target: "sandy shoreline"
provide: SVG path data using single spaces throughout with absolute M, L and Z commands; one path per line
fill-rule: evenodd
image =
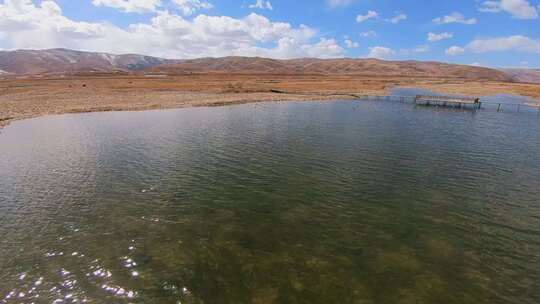
M 316 101 L 346 99 L 353 99 L 353 96 L 335 95 L 308 95 L 260 93 L 246 94 L 197 94 L 197 99 L 193 101 L 194 93 L 186 92 L 176 92 L 176 96 L 169 101 L 164 103 L 157 103 L 153 102 L 128 104 L 123 105 L 106 104 L 95 107 L 87 107 L 83 106 L 73 107 L 57 107 L 42 111 L 32 111 L 29 113 L 19 114 L 13 117 L 3 117 L 0 121 L 0 130 L 15 121 L 28 119 L 51 115 L 104 112 L 125 111 L 141 111 L 156 110 L 175 109 L 195 107 L 214 107 L 252 103 L 265 102 L 306 101 Z
M 362 95 L 385 95 L 395 86 L 424 88 L 439 92 L 480 96 L 497 94 L 501 93 L 522 95 L 540 99 L 540 85 L 490 82 L 474 82 L 461 79 L 446 79 L 390 77 L 298 75 L 218 75 L 196 75 L 174 76 L 160 78 L 130 77 L 102 77 L 54 78 L 0 80 L 0 129 L 13 121 L 48 115 L 74 113 L 114 111 L 134 111 L 209 106 L 220 106 L 256 102 L 279 101 L 302 101 L 348 99 L 354 98 L 345 94 L 353 92 Z M 274 93 L 270 90 L 292 92 L 292 94 Z

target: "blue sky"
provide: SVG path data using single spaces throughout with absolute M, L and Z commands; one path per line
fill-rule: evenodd
M 217 57 L 231 55 L 258 56 L 280 58 L 313 57 L 339 57 L 429 60 L 499 67 L 540 67 L 540 0 L 455 0 L 451 1 L 377 0 L 315 0 L 307 1 L 273 0 L 48 0 L 0 0 L 0 49 L 67 47 L 77 49 L 118 53 L 136 53 L 173 58 Z

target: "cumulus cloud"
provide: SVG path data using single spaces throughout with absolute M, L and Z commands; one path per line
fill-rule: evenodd
M 540 54 L 540 40 L 536 40 L 522 35 L 515 35 L 513 36 L 484 39 L 477 39 L 472 41 L 464 47 L 454 46 L 446 50 L 446 54 L 451 55 L 459 55 L 466 52 L 479 53 L 499 52 L 512 51 L 525 53 Z
M 172 0 L 174 4 L 176 4 L 179 9 L 182 13 L 182 14 L 186 16 L 190 16 L 192 15 L 199 10 L 204 9 L 210 9 L 214 8 L 212 4 L 203 0 Z
M 307 54 L 308 57 L 325 58 L 335 58 L 343 56 L 344 49 L 339 45 L 335 39 L 331 39 L 321 38 L 319 42 L 315 44 L 309 45 L 305 44 L 300 46 L 301 50 L 298 55 L 292 57 L 304 57 L 306 56 L 301 54 Z
M 376 46 L 375 47 L 371 47 L 368 56 L 370 58 L 384 59 L 388 59 L 394 56 L 396 52 L 388 47 Z
M 345 50 L 333 39 L 318 38 L 317 31 L 305 25 L 294 27 L 288 23 L 272 21 L 265 17 L 254 13 L 242 18 L 235 18 L 224 16 L 208 16 L 203 14 L 189 20 L 180 15 L 165 11 L 157 11 L 149 22 L 134 23 L 124 28 L 105 22 L 85 22 L 75 21 L 63 15 L 61 8 L 54 1 L 43 1 L 35 4 L 32 0 L 9 0 L 0 5 L 0 32 L 5 34 L 0 42 L 0 47 L 8 49 L 39 49 L 60 47 L 93 51 L 120 53 L 136 53 L 171 58 L 215 57 L 232 55 L 261 56 L 276 58 L 317 57 L 341 57 Z
M 133 13 L 138 13 L 151 12 L 156 10 L 161 4 L 161 0 L 93 0 L 92 3 L 95 6 L 104 6 L 113 8 L 121 10 L 126 12 Z
M 42 1 L 39 6 L 35 5 L 31 0 L 9 0 L 0 5 L 0 30 L 4 35 L 3 39 L 4 43 L 8 42 L 8 48 L 39 48 L 43 45 L 52 45 L 61 40 L 68 41 L 79 41 L 87 39 L 103 37 L 107 32 L 107 25 L 99 23 L 77 22 L 62 16 L 62 10 L 55 1 Z
M 498 13 L 503 11 L 508 13 L 515 18 L 520 19 L 537 19 L 539 15 L 539 10 L 526 0 L 491 0 L 487 1 L 484 1 L 478 11 L 489 13 Z
M 137 13 L 156 12 L 162 5 L 162 0 L 92 0 L 93 5 L 98 6 L 102 6 L 114 8 L 129 13 Z M 212 4 L 204 0 L 170 0 L 182 14 L 186 16 L 193 15 L 197 11 L 203 9 L 209 9 L 214 8 Z M 16 2 L 21 0 L 11 0 Z
M 428 37 L 427 40 L 431 42 L 435 42 L 447 39 L 453 38 L 453 33 L 445 32 L 437 34 L 435 33 L 430 33 L 432 32 L 428 33 Z
M 264 9 L 273 10 L 273 7 L 270 1 L 258 0 L 256 0 L 256 2 L 250 5 L 249 4 L 249 8 L 254 9 Z
M 346 47 L 350 49 L 353 48 L 358 48 L 360 46 L 358 42 L 352 41 L 352 40 L 347 38 L 344 42 L 345 42 Z
M 478 39 L 473 41 L 467 45 L 467 49 L 475 53 L 497 52 L 504 51 L 516 51 L 530 53 L 540 54 L 540 40 L 535 40 L 528 37 L 519 35 L 514 35 L 516 36 L 503 37 L 488 39 Z
M 370 10 L 364 15 L 359 14 L 356 18 L 357 23 L 361 23 L 366 21 L 370 19 L 379 19 L 380 15 L 375 11 Z M 407 19 L 407 15 L 402 13 L 401 13 L 392 18 L 386 19 L 380 19 L 383 21 L 395 24 L 397 24 Z
M 370 9 L 367 14 L 363 15 L 357 15 L 356 20 L 359 23 L 361 23 L 370 19 L 377 18 L 378 18 L 379 15 L 378 14 L 376 11 L 371 11 Z
M 433 19 L 433 22 L 437 24 L 462 23 L 460 24 L 472 25 L 477 23 L 477 20 L 474 18 L 466 19 L 464 15 L 458 12 L 457 12 L 452 13 L 452 14 L 441 17 L 440 17 Z
M 465 49 L 461 47 L 457 46 L 453 46 L 449 48 L 444 52 L 448 55 L 453 56 L 455 56 L 460 55 L 465 53 Z

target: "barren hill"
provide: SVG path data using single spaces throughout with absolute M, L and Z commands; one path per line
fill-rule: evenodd
M 43 74 L 66 74 L 84 72 L 103 72 L 107 73 L 120 71 L 127 72 L 139 70 L 169 62 L 163 59 L 148 56 L 136 55 L 115 55 L 103 53 L 84 52 L 65 49 L 51 49 L 49 50 L 28 50 L 6 51 L 0 52 L 0 69 L 7 73 L 21 75 L 28 74 L 32 75 Z
M 205 58 L 179 61 L 175 63 L 156 66 L 148 70 L 152 71 L 172 74 L 193 73 L 243 73 L 300 74 L 354 75 L 408 76 L 425 77 L 457 78 L 480 79 L 502 81 L 511 81 L 512 77 L 501 71 L 488 68 L 432 62 L 408 61 L 386 61 L 374 59 L 315 59 L 309 58 L 303 59 L 280 60 L 264 58 L 242 57 L 225 57 L 223 58 Z
M 344 75 L 408 76 L 421 77 L 444 78 L 455 78 L 500 81 L 514 81 L 513 76 L 503 71 L 488 68 L 435 62 L 407 61 L 386 61 L 374 59 L 315 59 L 311 58 L 283 60 L 253 57 L 240 57 L 206 58 L 187 60 L 170 60 L 140 55 L 115 55 L 103 53 L 86 52 L 63 49 L 52 49 L 50 50 L 24 50 L 0 52 L 0 73 L 7 73 L 17 75 L 60 74 L 72 74 L 93 72 L 102 73 L 123 72 L 180 74 L 199 73 L 275 74 L 305 75 L 309 74 Z
M 503 71 L 510 75 L 517 81 L 521 82 L 536 83 L 540 83 L 540 69 L 504 69 Z

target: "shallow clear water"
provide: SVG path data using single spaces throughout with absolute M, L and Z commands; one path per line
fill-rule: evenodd
M 86 301 L 93 303 L 539 303 L 540 299 L 540 119 L 535 115 L 436 109 L 391 102 L 342 101 L 319 103 L 269 103 L 224 107 L 124 113 L 102 113 L 56 116 L 15 122 L 0 134 L 0 303 L 76 303 Z

